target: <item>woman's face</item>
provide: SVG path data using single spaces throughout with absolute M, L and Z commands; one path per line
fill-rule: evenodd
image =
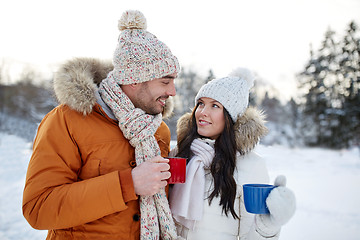
M 195 112 L 195 116 L 197 127 L 198 134 L 202 136 L 207 137 L 211 139 L 216 139 L 221 134 L 224 129 L 225 125 L 225 121 L 224 110 L 222 104 L 211 98 L 203 97 L 198 100 L 198 106 Z

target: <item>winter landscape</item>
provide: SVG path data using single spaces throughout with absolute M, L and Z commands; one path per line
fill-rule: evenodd
M 36 1 L 15 0 L 0 4 L 0 27 L 2 34 L 0 41 L 0 240 L 40 240 L 46 238 L 47 231 L 33 229 L 22 216 L 22 196 L 27 168 L 32 151 L 32 142 L 38 125 L 44 115 L 57 105 L 52 88 L 53 74 L 63 62 L 73 57 L 92 57 L 110 61 L 118 35 L 117 26 L 119 14 L 125 9 L 140 9 L 147 17 L 150 29 L 171 46 L 181 63 L 182 70 L 176 82 L 176 92 L 174 115 L 166 121 L 172 133 L 176 133 L 176 120 L 186 112 L 193 108 L 194 98 L 201 85 L 211 79 L 224 76 L 236 67 L 243 66 L 256 71 L 257 79 L 250 96 L 250 104 L 265 112 L 269 133 L 257 147 L 256 151 L 266 160 L 272 182 L 280 174 L 287 176 L 287 186 L 294 191 L 297 201 L 297 209 L 295 215 L 282 229 L 280 240 L 360 240 L 360 41 L 360 0 L 298 0 L 289 2 L 285 0 L 265 1 L 190 1 L 184 0 L 179 4 L 169 4 L 165 0 L 153 1 L 138 0 L 126 1 L 109 0 L 106 4 L 86 0 Z
M 290 148 L 279 145 L 275 146 L 269 146 L 259 145 L 256 151 L 266 159 L 272 182 L 279 173 L 287 176 L 287 186 L 295 192 L 297 199 L 297 210 L 294 217 L 283 227 L 280 239 L 287 240 L 358 240 L 360 235 L 360 209 L 359 205 L 360 191 L 359 185 L 360 181 L 360 152 L 358 148 L 341 150 L 327 150 L 319 148 Z M 16 136 L 0 133 L 0 240 L 32 240 L 45 239 L 46 231 L 33 230 L 23 217 L 21 209 L 22 195 L 27 166 L 31 153 L 31 143 Z

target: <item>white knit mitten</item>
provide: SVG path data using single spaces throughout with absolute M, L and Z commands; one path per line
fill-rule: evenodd
M 270 214 L 262 214 L 256 215 L 256 225 L 257 230 L 261 235 L 270 237 L 276 235 L 280 230 L 281 226 L 288 222 L 295 213 L 296 205 L 296 201 L 294 193 L 286 187 L 286 177 L 280 174 L 275 180 L 274 185 L 279 187 L 274 188 L 270 193 L 266 200 L 267 207 L 268 207 Z

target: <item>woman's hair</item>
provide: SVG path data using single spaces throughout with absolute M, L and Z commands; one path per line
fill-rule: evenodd
M 214 180 L 214 189 L 209 198 L 209 205 L 215 197 L 220 196 L 220 205 L 222 206 L 222 210 L 227 217 L 229 212 L 231 213 L 234 219 L 239 218 L 234 209 L 234 203 L 236 196 L 236 191 L 237 187 L 233 175 L 236 165 L 236 146 L 234 128 L 234 123 L 226 109 L 224 107 L 225 126 L 223 131 L 215 141 L 215 155 L 211 165 L 211 173 Z M 184 138 L 179 140 L 177 144 L 178 150 L 177 156 L 185 157 L 189 160 L 193 157 L 194 153 L 190 149 L 191 144 L 195 138 L 203 137 L 198 134 L 195 116 L 195 112 L 198 106 L 198 103 L 192 111 L 190 122 L 189 121 L 190 128 Z

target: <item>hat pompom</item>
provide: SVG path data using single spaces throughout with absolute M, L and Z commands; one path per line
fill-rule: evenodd
M 128 29 L 142 29 L 146 30 L 147 26 L 147 24 L 145 16 L 140 11 L 136 10 L 126 10 L 122 15 L 119 21 L 118 22 L 118 27 L 120 31 Z
M 240 67 L 235 69 L 229 74 L 229 77 L 237 77 L 241 79 L 244 79 L 248 84 L 250 90 L 253 87 L 255 78 L 253 72 L 246 68 L 242 68 Z

